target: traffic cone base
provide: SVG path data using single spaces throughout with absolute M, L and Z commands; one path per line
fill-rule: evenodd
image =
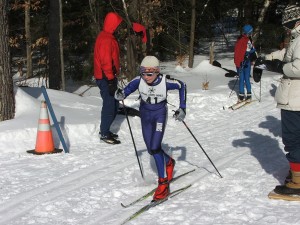
M 27 153 L 29 153 L 37 155 L 50 154 L 59 153 L 63 151 L 63 149 L 55 149 L 51 152 L 38 152 L 34 149 L 32 150 L 27 150 Z
M 62 149 L 55 149 L 53 139 L 50 123 L 47 107 L 46 101 L 42 101 L 41 105 L 40 116 L 39 120 L 37 136 L 36 141 L 36 145 L 34 150 L 29 150 L 26 152 L 39 155 L 44 154 L 49 154 L 62 152 Z

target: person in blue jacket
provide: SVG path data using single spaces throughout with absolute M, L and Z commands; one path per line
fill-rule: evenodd
M 140 71 L 140 75 L 136 77 L 131 81 L 128 84 L 124 89 L 118 89 L 115 93 L 115 99 L 121 101 L 125 99 L 129 95 L 137 90 L 140 92 L 140 114 L 143 138 L 149 154 L 153 156 L 155 161 L 158 173 L 158 186 L 154 194 L 153 199 L 154 201 L 166 198 L 169 194 L 169 183 L 173 177 L 173 172 L 175 164 L 175 160 L 165 153 L 161 147 L 167 120 L 168 109 L 167 108 L 167 91 L 172 90 L 179 90 L 179 101 L 180 105 L 178 110 L 176 110 L 174 116 L 176 120 L 183 121 L 186 114 L 186 84 L 179 80 L 171 78 L 167 75 L 160 74 L 159 61 L 155 56 L 147 56 L 141 61 Z

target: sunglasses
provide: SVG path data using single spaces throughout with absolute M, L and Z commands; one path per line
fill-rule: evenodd
M 140 75 L 143 76 L 150 76 L 148 77 L 155 75 L 159 73 L 159 68 L 155 67 L 141 67 L 140 70 Z
M 146 73 L 141 73 L 142 76 L 146 76 L 150 77 L 154 75 L 158 74 L 158 72 L 148 73 L 144 72 Z

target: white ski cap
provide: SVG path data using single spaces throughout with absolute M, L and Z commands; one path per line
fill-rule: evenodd
M 141 63 L 141 67 L 159 67 L 159 63 L 160 64 L 158 59 L 154 56 L 148 56 L 144 57 L 144 58 Z

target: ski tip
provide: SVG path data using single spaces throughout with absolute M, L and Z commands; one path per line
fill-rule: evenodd
M 126 208 L 126 204 L 125 206 L 122 202 L 121 205 L 123 208 Z

